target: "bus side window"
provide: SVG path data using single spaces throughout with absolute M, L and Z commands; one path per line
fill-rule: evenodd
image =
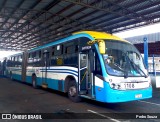
M 28 58 L 31 58 L 31 53 L 29 53 Z
M 56 47 L 54 54 L 54 55 L 59 56 L 57 55 L 62 55 L 63 53 L 63 45 L 56 45 L 55 49 Z
M 51 59 L 50 62 L 51 66 L 58 65 L 63 65 L 63 46 L 64 45 L 60 44 L 58 45 L 57 45 L 51 48 L 51 52 L 50 50 L 51 54 L 49 55 L 51 55 Z
M 38 57 L 40 60 L 41 56 L 41 51 L 42 50 L 38 51 Z
M 101 75 L 102 75 L 102 71 L 100 63 L 100 61 L 97 54 L 95 56 L 95 73 Z
M 52 47 L 51 50 L 51 66 L 57 65 L 56 64 L 56 60 L 55 51 L 56 47 Z
M 20 54 L 18 57 L 17 55 L 17 66 L 20 67 L 21 67 L 21 58 L 22 58 Z
M 15 67 L 17 67 L 17 56 L 15 56 Z
M 33 52 L 32 54 L 32 58 L 36 58 L 36 52 Z
M 77 65 L 78 59 L 78 54 L 77 56 L 78 49 L 78 45 L 74 45 L 74 43 L 72 44 L 71 42 L 71 44 L 65 47 L 65 51 L 64 60 L 64 64 L 67 65 Z
M 39 50 L 39 56 L 38 60 L 39 64 L 38 62 L 39 65 L 37 66 L 42 66 L 42 52 L 43 51 Z
M 33 55 L 34 57 L 32 58 L 34 58 L 33 63 L 34 66 L 36 67 L 41 66 L 41 50 L 39 50 L 33 53 Z
M 52 58 L 55 54 L 55 47 L 52 47 L 51 52 L 51 56 Z
M 34 53 L 36 52 L 30 52 L 29 55 L 28 61 L 28 65 L 31 66 L 33 65 L 33 61 L 35 54 Z
M 78 45 L 75 45 L 75 53 L 79 52 L 78 51 L 78 47 L 79 49 Z

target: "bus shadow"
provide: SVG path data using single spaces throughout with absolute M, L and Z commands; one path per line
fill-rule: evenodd
M 89 99 L 83 98 L 83 102 L 87 102 L 85 103 L 90 104 L 97 106 L 102 107 L 112 108 L 110 109 L 117 107 L 119 105 L 116 103 L 105 103 L 93 100 Z
M 134 111 L 134 107 L 136 104 L 135 103 L 137 102 L 133 101 L 127 102 L 113 103 L 106 103 L 93 100 L 89 99 L 83 98 L 83 101 L 84 103 L 95 107 L 98 108 L 105 110 L 109 110 L 108 109 L 112 111 L 120 112 L 124 111 L 123 112 L 125 111 L 126 112 L 129 110 Z

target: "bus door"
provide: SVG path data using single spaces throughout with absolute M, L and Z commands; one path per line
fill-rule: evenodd
M 43 53 L 43 66 L 42 79 L 42 87 L 47 88 L 48 86 L 47 80 L 48 74 L 48 70 L 50 65 L 48 64 L 50 64 L 49 61 L 50 61 L 49 58 L 49 51 L 45 50 Z
M 85 95 L 93 98 L 94 96 L 94 78 L 93 80 L 94 76 L 93 78 L 94 62 L 94 53 L 91 50 L 89 51 L 80 52 L 79 55 L 79 83 L 78 81 L 79 89 L 79 94 L 81 95 Z

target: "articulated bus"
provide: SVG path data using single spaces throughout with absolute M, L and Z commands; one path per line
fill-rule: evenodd
M 77 32 L 66 38 L 54 41 L 48 44 L 8 57 L 7 64 L 6 72 L 8 77 L 28 83 L 33 85 L 34 89 L 39 86 L 56 90 L 67 93 L 69 97 L 72 101 L 77 102 L 82 98 L 86 98 L 91 99 L 102 102 L 111 103 L 125 102 L 130 101 L 144 99 L 152 97 L 152 90 L 151 81 L 141 55 L 134 45 L 127 41 L 113 35 L 104 32 L 86 31 L 80 31 L 82 32 Z

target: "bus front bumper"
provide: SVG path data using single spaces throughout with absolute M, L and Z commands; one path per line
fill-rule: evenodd
M 96 100 L 103 102 L 112 103 L 124 102 L 138 100 L 150 98 L 152 98 L 152 86 L 149 87 L 144 89 L 130 90 L 117 90 L 109 88 L 109 87 L 108 85 L 108 89 L 101 89 L 101 91 L 96 90 Z M 96 89 L 98 89 L 97 87 Z

